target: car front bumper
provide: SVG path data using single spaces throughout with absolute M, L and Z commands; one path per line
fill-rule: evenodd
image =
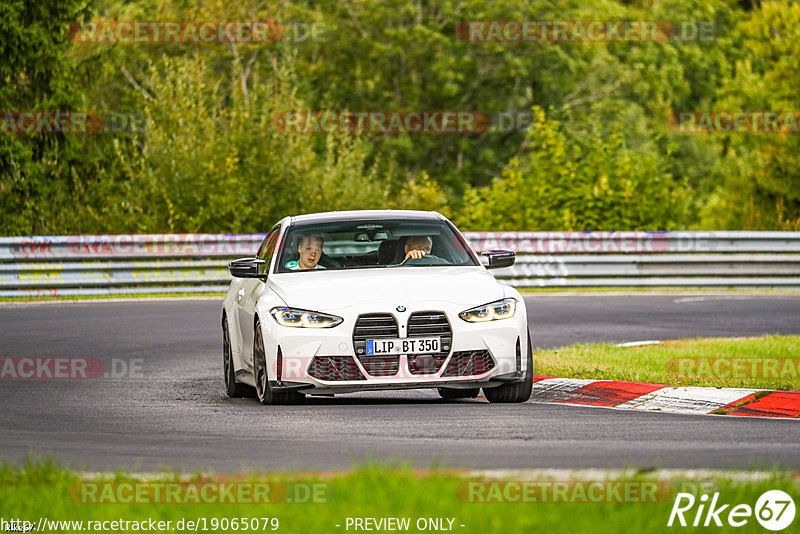
M 324 310 L 345 318 L 341 324 L 333 328 L 317 329 L 282 327 L 271 318 L 262 321 L 271 387 L 277 390 L 293 389 L 306 393 L 328 394 L 375 390 L 440 387 L 459 388 L 492 387 L 523 380 L 528 359 L 521 356 L 527 349 L 527 328 L 524 303 L 519 302 L 515 316 L 507 319 L 478 323 L 467 323 L 457 316 L 464 306 L 419 302 L 407 306 L 403 313 L 394 308 L 368 309 L 351 306 L 340 310 Z M 410 356 L 399 354 L 384 365 L 373 357 L 358 353 L 354 330 L 359 316 L 380 314 L 394 317 L 398 326 L 398 338 L 421 337 L 407 334 L 411 315 L 439 312 L 446 317 L 451 337 L 447 351 L 426 356 Z

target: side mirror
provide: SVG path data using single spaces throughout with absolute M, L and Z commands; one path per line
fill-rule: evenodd
M 488 269 L 495 269 L 509 267 L 515 263 L 516 255 L 514 251 L 498 250 L 489 250 L 481 253 L 481 255 L 487 258 L 488 264 L 484 266 Z
M 242 278 L 263 278 L 264 275 L 259 274 L 259 266 L 265 264 L 264 260 L 256 258 L 242 258 L 229 262 L 228 267 L 230 273 L 233 277 Z

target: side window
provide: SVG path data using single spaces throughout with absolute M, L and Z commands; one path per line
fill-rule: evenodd
M 257 258 L 265 260 L 265 264 L 260 267 L 259 271 L 263 273 L 267 273 L 271 262 L 280 233 L 280 226 L 275 226 L 265 238 L 261 245 L 257 254 Z

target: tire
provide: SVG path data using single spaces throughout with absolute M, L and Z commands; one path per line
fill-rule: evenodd
M 275 391 L 270 387 L 266 363 L 266 358 L 260 321 L 257 320 L 255 325 L 253 354 L 254 368 L 254 376 L 256 387 L 256 396 L 261 404 L 268 405 L 279 405 L 298 404 L 304 401 L 306 395 L 293 391 Z
M 228 329 L 227 320 L 223 319 L 222 327 L 223 333 L 223 367 L 225 388 L 227 396 L 232 398 L 245 397 L 254 397 L 255 393 L 253 388 L 245 384 L 240 383 L 236 381 L 229 333 Z
M 451 399 L 474 398 L 478 396 L 480 392 L 480 388 L 468 389 L 462 389 L 448 388 L 440 387 L 442 388 L 437 388 L 440 396 L 444 399 Z
M 530 332 L 528 330 L 528 341 L 526 355 L 527 365 L 524 380 L 518 383 L 506 384 L 491 388 L 484 388 L 484 393 L 487 399 L 491 403 L 520 403 L 525 402 L 530 399 L 532 393 L 533 377 L 532 345 Z

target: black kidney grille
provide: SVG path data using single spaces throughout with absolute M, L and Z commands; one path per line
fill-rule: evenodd
M 446 316 L 443 312 L 435 311 L 429 311 L 425 312 L 416 312 L 411 315 L 408 321 L 408 337 L 418 337 L 439 336 L 441 339 L 441 348 L 440 352 L 435 354 L 448 354 L 452 343 L 452 333 L 449 322 Z
M 357 318 L 353 333 L 353 343 L 356 355 L 364 355 L 366 351 L 366 339 L 393 338 L 398 337 L 398 327 L 395 318 L 390 314 L 362 314 Z
M 375 314 L 363 314 L 358 317 L 353 332 L 353 345 L 357 356 L 364 369 L 372 376 L 392 376 L 398 373 L 399 367 L 399 356 L 366 356 L 366 339 L 398 338 L 398 326 L 394 317 L 390 314 Z
M 487 350 L 478 350 L 474 351 L 464 351 L 454 352 L 442 376 L 465 376 L 480 375 L 490 371 L 495 365 L 494 361 Z
M 340 381 L 349 380 L 367 380 L 361 372 L 352 356 L 339 356 L 315 356 L 310 363 L 308 371 L 309 375 L 320 380 Z
M 414 375 L 429 374 L 435 374 L 440 370 L 449 353 L 452 342 L 452 333 L 449 322 L 445 314 L 440 311 L 413 312 L 407 323 L 408 337 L 420 337 L 439 336 L 441 341 L 440 351 L 436 353 L 408 356 L 408 368 L 410 373 Z
M 439 336 L 451 338 L 451 328 L 446 316 L 443 312 L 414 312 L 410 317 L 408 321 L 408 336 Z

